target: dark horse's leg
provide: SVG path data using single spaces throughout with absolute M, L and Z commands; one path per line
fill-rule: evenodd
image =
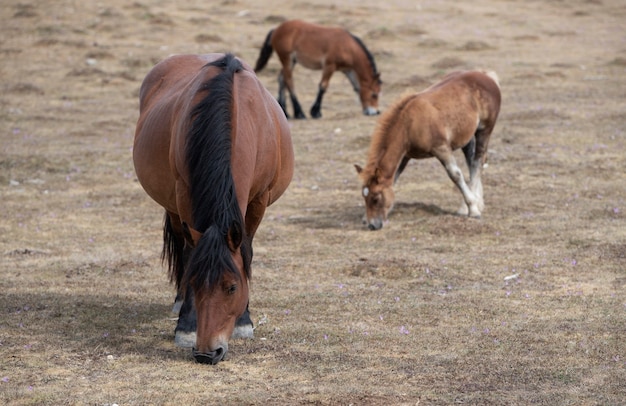
M 330 79 L 332 75 L 336 68 L 335 64 L 326 63 L 322 72 L 322 77 L 318 87 L 318 91 L 316 99 L 310 111 L 311 116 L 314 118 L 319 118 L 322 116 L 321 111 L 322 100 L 325 93 L 328 87 Z
M 323 96 L 325 92 L 325 88 L 324 90 L 321 86 L 319 86 L 317 96 L 315 101 L 312 107 L 311 108 L 310 113 L 312 118 L 321 118 L 322 114 L 321 113 L 321 105 Z
M 294 117 L 297 119 L 302 119 L 306 118 L 303 112 L 300 104 L 295 93 L 295 91 L 292 74 L 296 61 L 288 55 L 278 54 L 281 61 L 282 67 L 278 80 L 279 84 L 279 89 L 278 102 L 289 119 L 286 107 L 285 93 L 285 89 L 289 92 L 291 101 L 294 109 Z

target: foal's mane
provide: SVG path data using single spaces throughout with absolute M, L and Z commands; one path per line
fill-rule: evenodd
M 225 269 L 239 275 L 237 268 L 232 259 L 228 244 L 229 233 L 234 227 L 246 241 L 243 217 L 236 198 L 235 185 L 231 169 L 233 85 L 235 74 L 243 69 L 242 63 L 231 54 L 226 54 L 223 58 L 207 64 L 202 69 L 217 67 L 223 71 L 201 85 L 199 92 L 206 92 L 206 96 L 193 108 L 190 117 L 192 121 L 187 137 L 186 148 L 186 155 L 190 179 L 190 193 L 194 228 L 203 234 L 193 252 L 184 278 L 186 283 L 190 282 L 198 285 L 208 282 L 210 287 L 214 286 Z M 244 242 L 242 249 L 246 277 L 249 277 L 249 267 L 250 261 L 246 259 L 247 246 Z
M 372 134 L 368 154 L 367 162 L 361 174 L 361 178 L 365 181 L 366 185 L 374 178 L 376 170 L 379 166 L 379 162 L 387 150 L 390 137 L 395 136 L 392 130 L 393 125 L 397 123 L 398 115 L 404 108 L 407 103 L 416 95 L 410 92 L 403 95 L 391 105 L 388 109 L 384 111 L 380 117 Z
M 352 37 L 362 49 L 366 55 L 367 58 L 369 62 L 373 72 L 373 77 L 375 77 L 378 73 L 375 61 L 373 56 L 367 48 L 360 38 L 352 34 L 350 34 Z

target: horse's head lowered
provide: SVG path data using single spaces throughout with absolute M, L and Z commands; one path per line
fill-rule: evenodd
M 382 82 L 380 78 L 380 73 L 375 73 L 372 78 L 365 83 L 362 83 L 359 90 L 359 94 L 363 110 L 363 114 L 368 116 L 381 114 L 378 107 L 380 93 L 381 93 Z
M 187 226 L 186 239 L 195 245 L 189 259 L 183 282 L 193 290 L 197 317 L 197 339 L 193 354 L 198 362 L 215 364 L 224 358 L 228 350 L 228 341 L 234 329 L 237 318 L 243 314 L 248 303 L 248 280 L 250 276 L 251 242 L 246 233 L 242 211 L 238 202 L 231 162 L 232 148 L 231 136 L 233 115 L 232 104 L 235 75 L 246 69 L 231 53 L 222 58 L 208 64 L 203 68 L 208 80 L 203 80 L 198 92 L 200 100 L 193 108 L 190 114 L 193 119 L 186 138 L 186 154 L 190 184 L 193 227 L 196 231 Z M 239 157 L 244 162 L 248 157 Z
M 388 214 L 393 207 L 394 197 L 394 193 L 392 187 L 393 183 L 393 179 L 384 178 L 377 167 L 372 174 L 358 165 L 354 165 L 362 182 L 362 195 L 365 201 L 366 211 L 364 221 L 370 230 L 379 230 L 387 219 Z
M 228 351 L 228 342 L 234 330 L 236 321 L 245 311 L 249 298 L 248 280 L 250 275 L 251 247 L 244 235 L 242 226 L 235 220 L 231 225 L 226 236 L 216 227 L 212 226 L 201 234 L 192 230 L 197 239 L 196 246 L 191 256 L 187 275 L 191 279 L 187 280 L 193 290 L 197 315 L 197 342 L 192 354 L 198 362 L 216 364 L 224 358 Z

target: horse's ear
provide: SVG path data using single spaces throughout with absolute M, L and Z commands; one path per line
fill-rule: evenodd
M 233 221 L 229 229 L 227 238 L 229 249 L 234 252 L 241 246 L 243 239 L 243 232 L 242 225 L 237 221 Z
M 361 174 L 363 170 L 363 169 L 360 165 L 356 164 L 354 166 L 357 172 L 357 174 Z

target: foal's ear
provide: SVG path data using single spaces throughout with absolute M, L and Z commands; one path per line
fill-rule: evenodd
M 354 165 L 354 166 L 357 172 L 357 174 L 361 174 L 363 170 L 363 168 L 357 164 Z
M 243 239 L 243 232 L 242 225 L 238 221 L 234 221 L 231 225 L 228 232 L 227 240 L 229 248 L 233 253 L 241 246 Z

